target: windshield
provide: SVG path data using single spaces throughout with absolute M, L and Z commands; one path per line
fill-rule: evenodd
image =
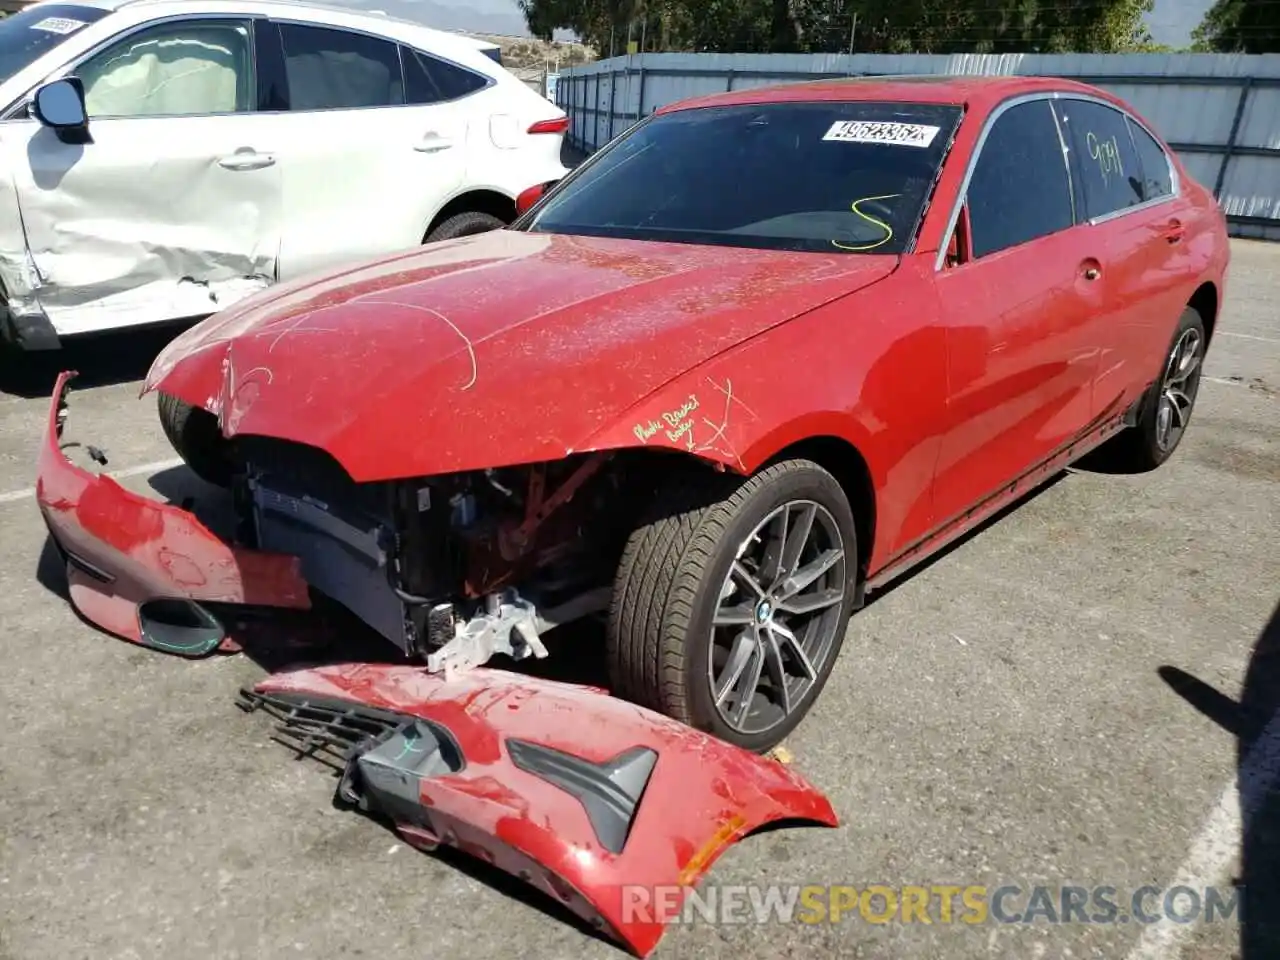
M 914 234 L 962 110 L 958 106 L 878 102 L 807 102 L 698 108 L 657 115 L 631 129 L 570 179 L 527 226 L 529 231 L 801 251 L 902 254 Z
M 0 83 L 7 80 L 76 32 L 111 12 L 101 8 L 69 4 L 39 3 L 0 20 Z

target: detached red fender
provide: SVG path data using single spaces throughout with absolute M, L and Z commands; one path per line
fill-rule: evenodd
M 648 956 L 695 884 L 729 845 L 768 822 L 799 820 L 835 827 L 838 820 L 827 798 L 790 769 L 599 690 L 479 667 L 450 681 L 409 665 L 340 664 L 273 675 L 244 693 L 249 709 L 263 705 L 283 721 L 284 730 L 307 751 L 333 745 L 345 733 L 350 745 L 339 796 L 391 819 L 409 843 L 429 849 L 441 842 L 466 852 L 528 882 L 640 956 Z
M 93 474 L 69 462 L 60 445 L 66 385 L 77 374 L 64 371 L 56 381 L 37 467 L 36 496 L 49 532 L 66 563 L 71 602 L 84 617 L 106 631 L 136 643 L 190 656 L 207 654 L 227 640 L 220 622 L 192 600 L 307 610 L 311 602 L 296 557 L 234 548 L 215 535 L 186 510 L 129 492 L 110 476 Z M 148 604 L 152 615 L 141 615 Z

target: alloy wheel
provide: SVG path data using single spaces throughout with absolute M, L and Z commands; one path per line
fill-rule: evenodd
M 769 731 L 790 717 L 820 677 L 837 644 L 848 583 L 845 548 L 839 526 L 828 509 L 812 500 L 793 500 L 775 509 L 742 541 L 721 588 L 713 620 L 708 671 L 713 703 L 722 721 L 739 734 L 756 735 Z
M 1176 446 L 1187 426 L 1199 386 L 1203 353 L 1203 337 L 1199 330 L 1190 328 L 1183 331 L 1171 352 L 1161 384 L 1156 410 L 1155 441 L 1161 451 L 1166 453 Z

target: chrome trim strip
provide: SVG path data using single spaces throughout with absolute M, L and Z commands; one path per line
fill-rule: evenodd
M 307 114 L 356 110 L 393 109 L 431 106 L 436 104 L 390 104 L 365 107 L 326 108 L 319 110 L 286 110 L 264 111 L 257 108 L 258 69 L 256 40 L 252 33 L 258 23 L 288 24 L 352 33 L 391 44 L 397 48 L 397 59 L 401 59 L 400 48 L 405 48 L 483 79 L 486 84 L 458 98 L 436 103 L 455 103 L 488 90 L 498 83 L 496 78 L 408 42 L 362 28 L 337 25 L 304 19 L 295 14 L 191 12 L 158 17 L 126 28 L 105 39 L 62 66 L 55 69 L 5 108 L 0 121 L 29 118 L 15 116 L 30 104 L 36 90 L 47 83 L 72 75 L 78 67 L 104 50 L 140 32 L 162 24 L 198 20 L 214 20 L 250 24 L 250 77 L 254 106 L 249 110 L 216 113 L 132 116 L 98 116 L 90 120 L 127 119 L 154 119 L 256 115 Z M 404 66 L 401 62 L 401 74 L 403 79 Z
M 1182 195 L 1182 184 L 1170 156 L 1171 152 L 1145 123 L 1128 110 L 1104 98 L 1077 91 L 1039 91 L 1035 93 L 1017 95 L 1003 101 L 989 114 L 974 147 L 940 242 L 934 265 L 935 272 L 942 272 L 947 248 L 966 197 L 974 170 L 993 125 L 1005 112 L 1017 105 L 1042 99 L 1052 102 L 1060 100 L 1076 100 L 1095 103 L 1113 110 L 1151 135 L 1164 154 L 1170 169 L 1173 192 L 1169 196 L 1161 197 L 1084 221 L 1076 220 L 1076 224 L 1097 225 L 1177 199 Z M 1064 152 L 1069 184 L 1071 176 L 1070 161 Z M 1074 210 L 1074 189 L 1072 199 Z
M 1057 133 L 1060 146 L 1066 165 L 1069 197 L 1072 214 L 1072 225 L 1079 223 L 1079 213 L 1076 202 L 1074 178 L 1072 173 L 1069 149 L 1057 112 L 1051 100 L 1046 100 Z
M 975 143 L 944 230 L 935 259 L 934 270 L 939 273 L 943 268 L 947 249 L 954 230 L 979 158 L 995 122 L 1009 110 L 1019 105 L 1044 99 L 1053 99 L 1054 93 L 1040 91 L 1035 93 L 1015 95 L 1001 102 L 989 114 Z

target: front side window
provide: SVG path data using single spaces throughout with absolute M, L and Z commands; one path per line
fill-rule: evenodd
M 821 102 L 705 107 L 655 115 L 619 137 L 555 195 L 526 227 L 530 231 L 827 253 L 901 254 L 913 238 L 961 113 L 959 106 L 884 102 Z
M 970 223 L 970 253 L 976 259 L 1072 227 L 1073 217 L 1069 177 L 1059 135 L 1048 100 L 1033 100 L 1010 107 L 995 120 L 988 133 L 970 179 L 967 194 Z
M 251 39 L 247 22 L 202 19 L 163 23 L 132 34 L 87 59 L 74 72 L 85 85 L 86 107 L 88 117 L 186 116 L 243 112 L 252 109 Z
M 290 99 L 290 108 L 294 111 L 380 107 L 404 104 L 404 96 L 398 47 L 395 43 L 366 35 L 341 30 L 280 22 L 279 27 Z
M 1148 201 L 1173 195 L 1172 175 L 1169 159 L 1161 145 L 1139 124 L 1129 120 L 1128 124 L 1137 153 L 1142 172 L 1143 198 Z
M 1092 101 L 1068 99 L 1057 102 L 1057 110 L 1069 147 L 1074 154 L 1085 208 L 1085 217 L 1091 219 L 1118 212 L 1143 202 L 1143 191 L 1140 165 L 1131 140 L 1125 115 L 1112 108 Z
M 70 4 L 42 3 L 37 6 L 29 6 L 0 20 L 0 82 L 6 81 L 17 73 L 85 27 L 101 19 L 109 13 L 107 9 Z

